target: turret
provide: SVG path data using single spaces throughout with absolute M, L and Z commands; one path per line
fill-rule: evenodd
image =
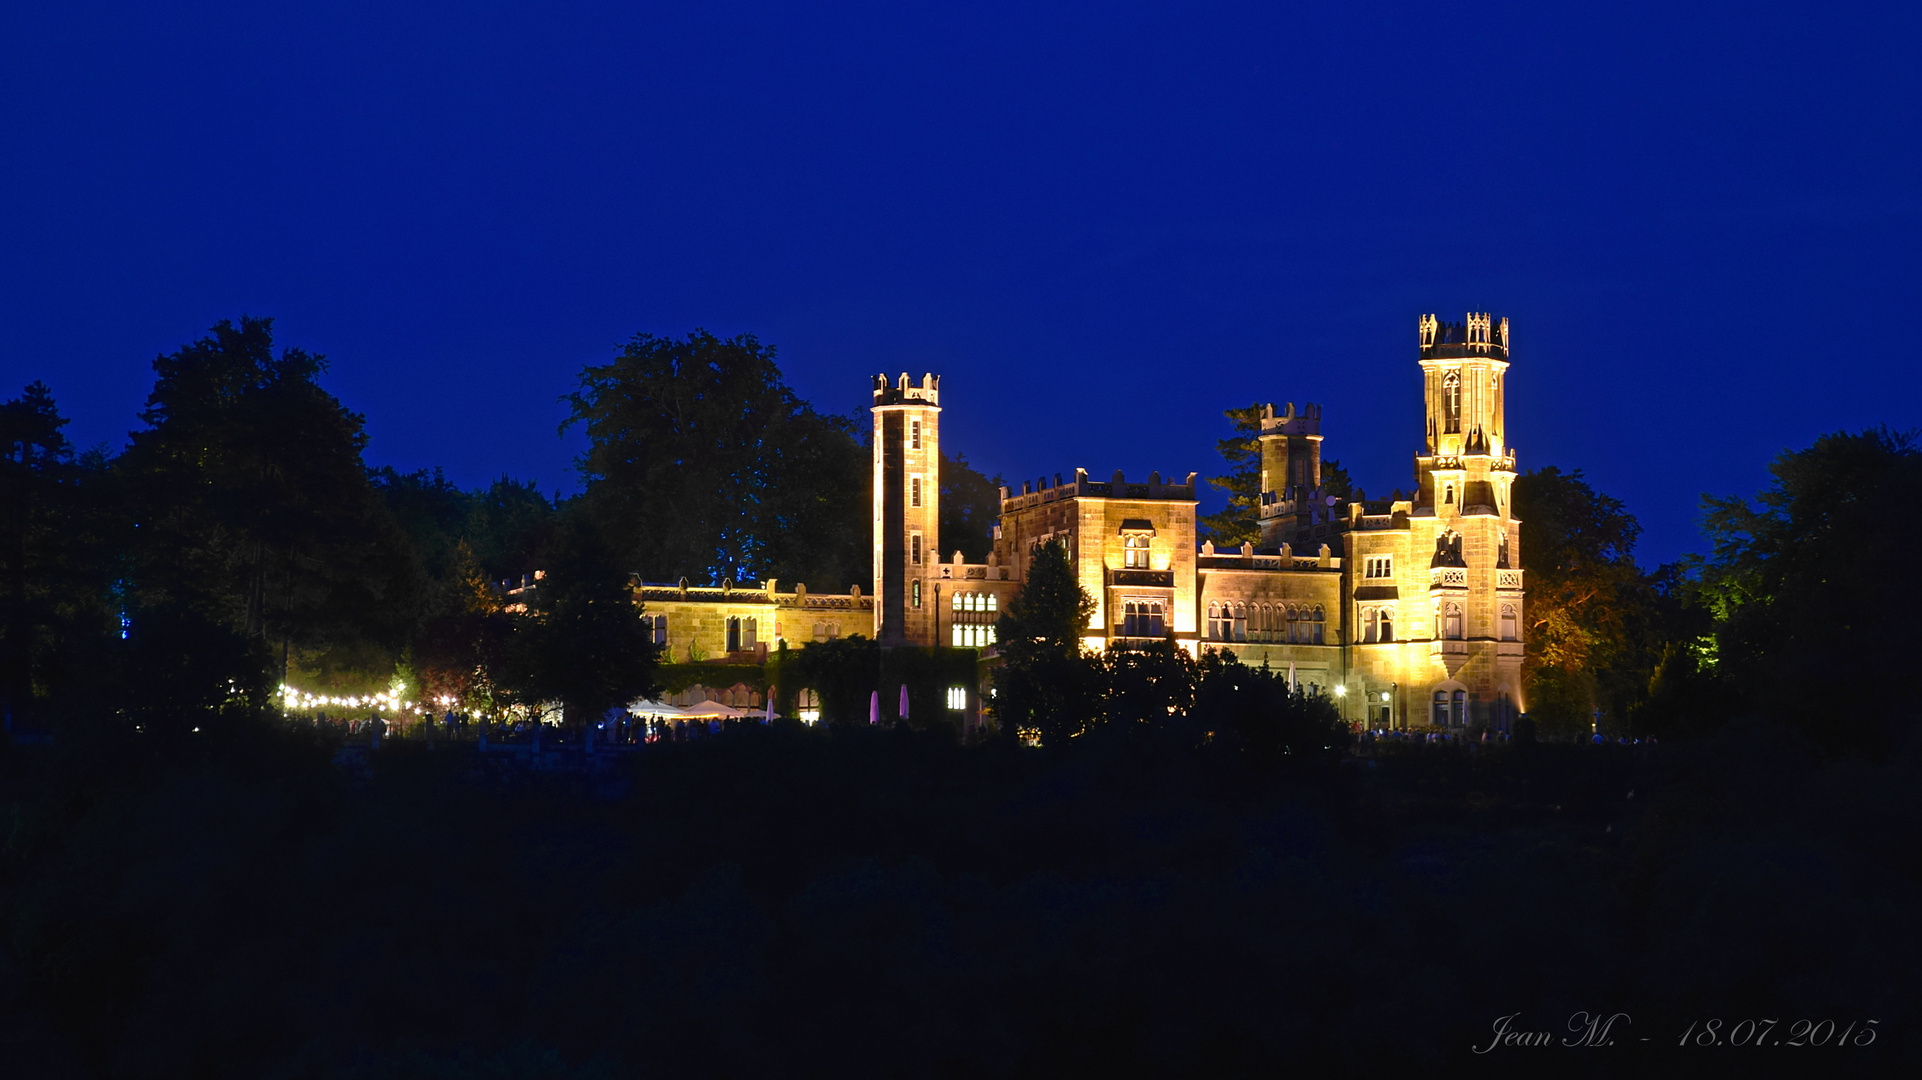
M 1420 484 L 1418 505 L 1448 516 L 1471 506 L 1506 515 L 1508 487 L 1514 476 L 1514 455 L 1505 438 L 1505 393 L 1510 343 L 1509 319 L 1471 311 L 1461 323 L 1440 322 L 1432 313 L 1418 320 L 1418 362 L 1423 371 L 1425 408 L 1423 449 L 1415 461 Z
M 1327 511 L 1321 501 L 1321 407 L 1313 403 L 1306 403 L 1299 414 L 1291 401 L 1279 413 L 1272 404 L 1264 406 L 1260 422 L 1261 478 L 1259 513 L 1262 546 L 1269 549 L 1292 541 L 1300 528 L 1312 525 L 1316 511 Z
M 934 644 L 934 598 L 928 584 L 939 562 L 939 378 L 928 372 L 917 384 L 904 372 L 893 382 L 881 374 L 873 379 L 873 516 L 875 604 L 875 637 L 884 644 Z

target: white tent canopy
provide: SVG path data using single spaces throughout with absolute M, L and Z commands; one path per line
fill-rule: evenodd
M 671 718 L 686 715 L 686 711 L 679 707 L 661 702 L 642 699 L 630 703 L 627 707 L 628 712 L 636 716 L 659 717 Z
M 740 717 L 750 715 L 748 711 L 736 708 L 717 702 L 710 701 L 695 705 L 679 711 L 676 715 L 692 718 L 723 718 Z

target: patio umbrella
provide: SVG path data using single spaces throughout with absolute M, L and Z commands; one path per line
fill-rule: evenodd
M 1297 688 L 1296 667 L 1295 663 L 1291 660 L 1288 668 L 1287 683 L 1290 694 L 1296 693 Z
M 870 712 L 870 725 L 878 725 L 880 713 L 878 689 L 871 693 Z
M 770 688 L 765 697 L 764 724 L 770 724 L 775 716 L 773 688 Z
M 900 688 L 898 712 L 900 718 L 904 720 L 908 718 L 909 714 L 909 701 L 908 688 L 903 684 Z

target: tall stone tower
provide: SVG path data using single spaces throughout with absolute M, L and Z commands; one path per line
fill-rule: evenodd
M 1506 517 L 1508 487 L 1514 477 L 1514 461 L 1505 439 L 1504 381 L 1508 365 L 1509 321 L 1504 317 L 1496 324 L 1488 313 L 1469 313 L 1464 324 L 1440 323 L 1434 315 L 1423 315 L 1419 321 L 1420 365 L 1423 371 L 1426 433 L 1424 452 L 1415 459 L 1419 488 L 1417 507 L 1434 507 L 1440 516 L 1460 516 L 1466 507 L 1484 508 Z
M 1418 487 L 1412 519 L 1418 534 L 1432 534 L 1433 552 L 1427 561 L 1436 653 L 1456 686 L 1465 688 L 1472 720 L 1486 718 L 1504 726 L 1516 705 L 1523 646 L 1520 637 L 1523 599 L 1519 523 L 1512 515 L 1511 492 L 1516 473 L 1515 451 L 1506 441 L 1504 398 L 1509 361 L 1509 321 L 1471 312 L 1461 324 L 1444 323 L 1427 314 L 1419 319 L 1419 363 L 1424 376 L 1425 447 L 1415 459 Z
M 1260 429 L 1261 479 L 1258 513 L 1261 546 L 1265 549 L 1298 542 L 1315 524 L 1327 522 L 1330 512 L 1321 492 L 1321 407 L 1309 402 L 1298 415 L 1292 402 L 1279 414 L 1272 404 L 1264 406 Z
M 884 645 L 933 645 L 935 641 L 935 599 L 931 585 L 939 562 L 939 377 L 926 373 L 918 386 L 904 372 L 892 386 L 885 375 L 876 375 L 873 388 L 873 523 L 875 603 L 875 638 Z

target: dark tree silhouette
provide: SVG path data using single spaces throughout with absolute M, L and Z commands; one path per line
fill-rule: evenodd
M 1757 712 L 1795 724 L 1828 746 L 1885 749 L 1915 737 L 1918 709 L 1909 696 L 1894 691 L 1887 680 L 1854 674 L 1908 671 L 1913 638 L 1908 621 L 1922 598 L 1922 581 L 1904 570 L 1922 527 L 1922 456 L 1913 433 L 1876 429 L 1825 435 L 1805 450 L 1783 452 L 1770 467 L 1775 480 L 1752 503 L 1739 497 L 1705 498 L 1705 526 L 1715 548 L 1701 569 L 1702 594 L 1716 615 L 1716 657 L 1723 682 Z
M 580 463 L 590 507 L 624 543 L 628 567 L 650 580 L 799 580 L 828 590 L 866 582 L 872 571 L 868 546 L 869 456 L 855 439 L 851 421 L 817 413 L 784 384 L 772 350 L 749 335 L 723 340 L 699 329 L 682 339 L 638 334 L 611 363 L 586 368 L 577 391 L 569 396 L 572 423 L 583 426 L 591 444 Z
M 78 457 L 62 430 L 66 424 L 45 384 L 34 382 L 18 397 L 0 405 L 0 597 L 4 597 L 4 617 L 0 617 L 0 708 L 20 713 L 36 698 L 84 677 L 83 668 L 97 657 L 111 626 L 107 592 L 112 569 L 105 516 L 106 471 L 98 459 Z
M 274 355 L 270 319 L 243 318 L 238 326 L 223 320 L 203 339 L 154 361 L 157 381 L 119 468 L 133 494 L 135 585 L 140 607 L 182 607 L 279 650 L 371 643 L 398 650 L 411 628 L 422 587 L 405 535 L 375 496 L 360 457 L 366 440 L 361 420 L 317 384 L 325 360 L 294 347 Z
M 940 556 L 944 559 L 958 549 L 970 563 L 984 562 L 992 548 L 992 526 L 999 517 L 1001 477 L 988 478 L 971 466 L 964 455 L 958 454 L 950 457 L 944 449 L 942 453 L 940 480 Z
M 534 610 L 517 622 L 507 685 L 510 694 L 524 704 L 562 703 L 567 722 L 575 727 L 597 721 L 606 711 L 658 693 L 656 649 L 633 596 L 629 575 L 621 569 L 615 549 L 592 518 L 577 513 L 561 526 L 547 571 L 534 592 Z
M 1041 546 L 1030 561 L 1024 585 L 1009 602 L 997 624 L 997 646 L 1002 662 L 993 672 L 993 716 L 1005 737 L 1039 740 L 1042 745 L 1057 746 L 1082 733 L 1099 708 L 1094 666 L 1082 656 L 1080 640 L 1096 604 L 1079 585 L 1064 546 L 1057 542 Z

